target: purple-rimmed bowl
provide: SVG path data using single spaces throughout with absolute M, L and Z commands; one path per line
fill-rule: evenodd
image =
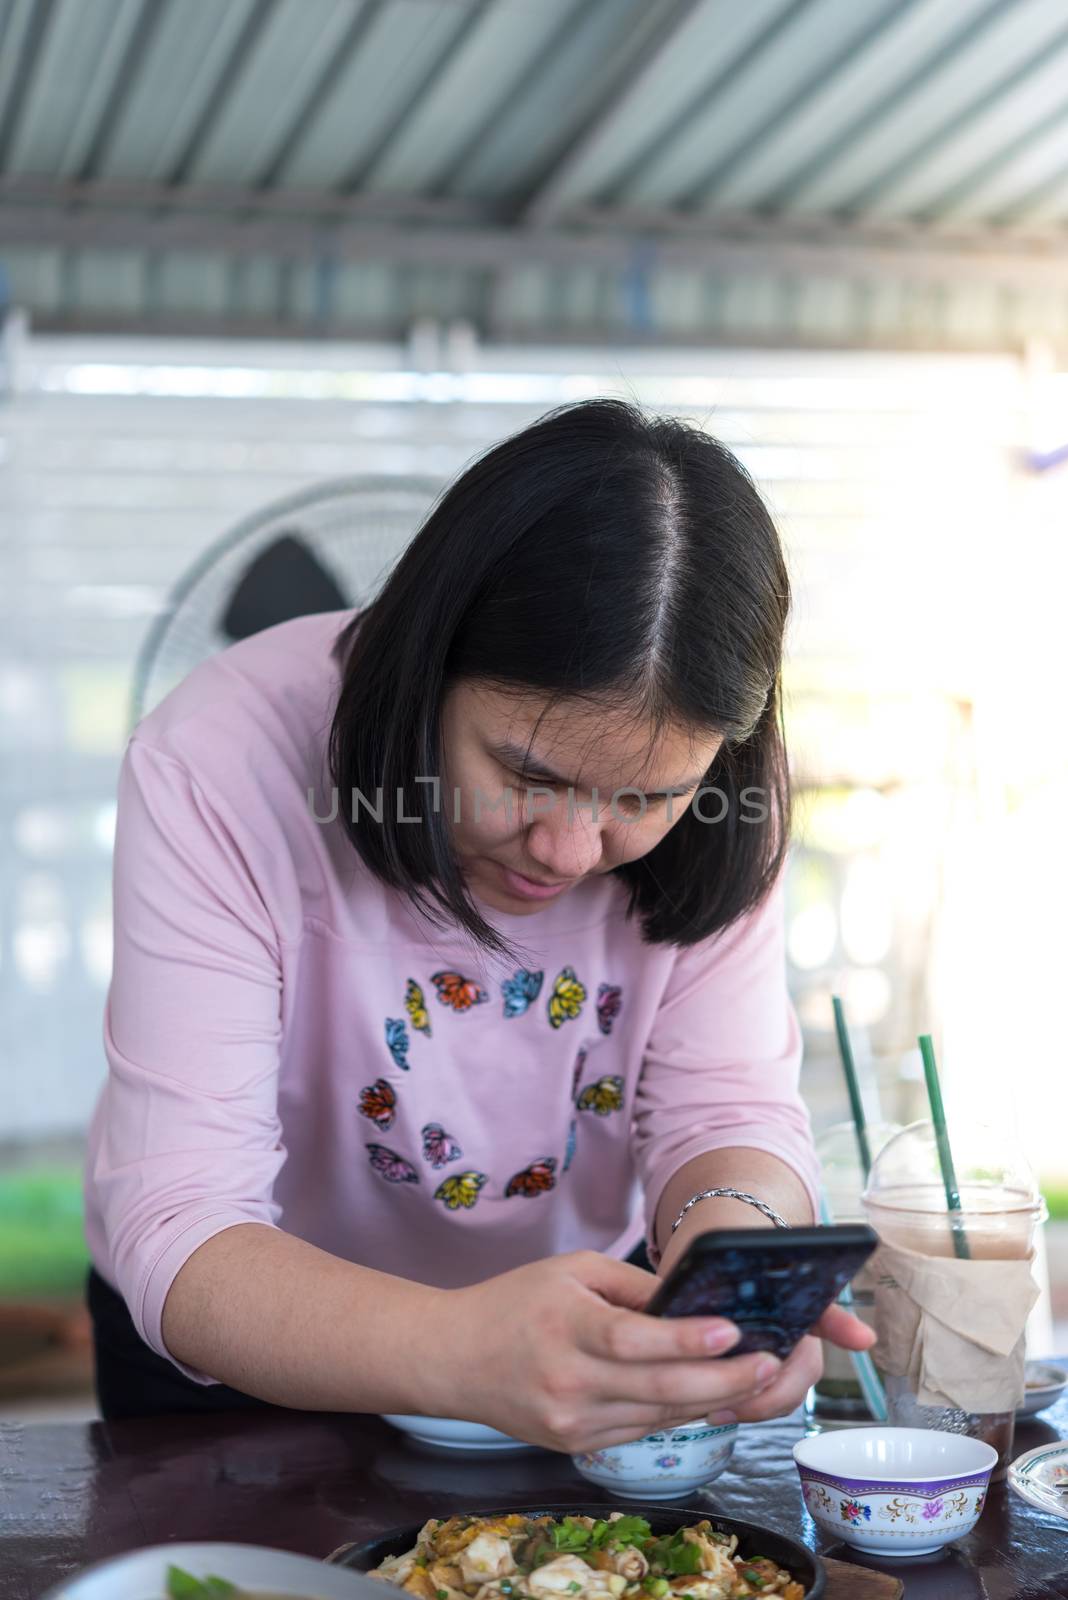
M 878 1426 L 829 1432 L 803 1439 L 793 1449 L 808 1512 L 823 1532 L 869 1554 L 893 1558 L 931 1554 L 969 1533 L 981 1514 L 997 1453 L 991 1446 L 970 1437 L 933 1430 Z

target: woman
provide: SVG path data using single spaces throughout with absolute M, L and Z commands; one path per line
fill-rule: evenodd
M 463 1416 L 560 1450 L 591 1449 L 705 1414 L 749 1420 L 790 1410 L 818 1373 L 818 1342 L 809 1338 L 782 1366 L 768 1355 L 729 1356 L 737 1330 L 716 1318 L 659 1321 L 639 1314 L 655 1287 L 640 1242 L 663 1273 L 704 1229 L 810 1222 L 817 1171 L 797 1086 L 801 1042 L 784 983 L 781 889 L 789 803 L 777 694 L 789 585 L 773 524 L 747 476 L 728 452 L 698 430 L 602 399 L 558 410 L 486 453 L 443 495 L 369 611 L 304 617 L 252 637 L 200 667 L 137 727 L 122 764 L 115 866 L 115 962 L 104 1031 L 110 1071 L 91 1130 L 86 1191 L 99 1388 L 104 1415 L 255 1404 Z M 869 1342 L 862 1325 L 835 1309 L 820 1331 L 850 1349 Z

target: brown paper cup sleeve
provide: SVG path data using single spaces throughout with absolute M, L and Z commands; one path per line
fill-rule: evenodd
M 1024 1396 L 1024 1328 L 1039 1293 L 1031 1272 L 1033 1259 L 964 1261 L 953 1258 L 930 1258 L 900 1247 L 882 1244 L 870 1262 L 875 1285 L 876 1361 L 887 1374 L 909 1378 L 918 1402 L 928 1405 L 950 1405 L 972 1413 L 1013 1411 Z

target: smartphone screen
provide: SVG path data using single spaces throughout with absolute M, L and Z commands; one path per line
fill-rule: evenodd
M 850 1225 L 776 1230 L 764 1229 L 711 1231 L 696 1238 L 646 1307 L 650 1314 L 669 1317 L 722 1316 L 741 1328 L 741 1340 L 727 1352 L 728 1356 L 768 1350 L 783 1360 L 856 1274 L 878 1243 L 874 1230 L 862 1224 Z

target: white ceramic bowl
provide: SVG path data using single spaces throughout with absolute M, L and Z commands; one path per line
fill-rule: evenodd
M 202 1578 L 211 1575 L 223 1577 L 246 1589 L 282 1596 L 306 1595 L 317 1600 L 381 1600 L 381 1586 L 376 1581 L 344 1568 L 327 1566 L 324 1562 L 289 1552 L 235 1543 L 176 1543 L 133 1551 L 97 1564 L 49 1589 L 42 1600 L 164 1600 L 167 1567 L 173 1564 Z
M 1028 1360 L 1025 1367 L 1025 1391 L 1024 1400 L 1016 1409 L 1017 1420 L 1035 1415 L 1055 1403 L 1068 1387 L 1068 1372 L 1063 1368 L 1054 1364 Z
M 689 1425 L 648 1435 L 638 1440 L 571 1457 L 576 1468 L 584 1477 L 619 1497 L 646 1500 L 665 1500 L 681 1498 L 719 1476 L 726 1468 L 732 1456 L 738 1425 L 712 1426 L 701 1420 Z
M 991 1446 L 970 1437 L 932 1430 L 878 1426 L 829 1432 L 801 1440 L 793 1449 L 808 1512 L 823 1531 L 866 1553 L 895 1557 L 930 1554 L 971 1532 L 981 1514 L 997 1453 Z
M 498 1453 L 527 1450 L 534 1447 L 488 1426 L 458 1419 L 427 1417 L 411 1414 L 383 1414 L 383 1420 L 420 1443 L 442 1449 L 482 1453 Z

